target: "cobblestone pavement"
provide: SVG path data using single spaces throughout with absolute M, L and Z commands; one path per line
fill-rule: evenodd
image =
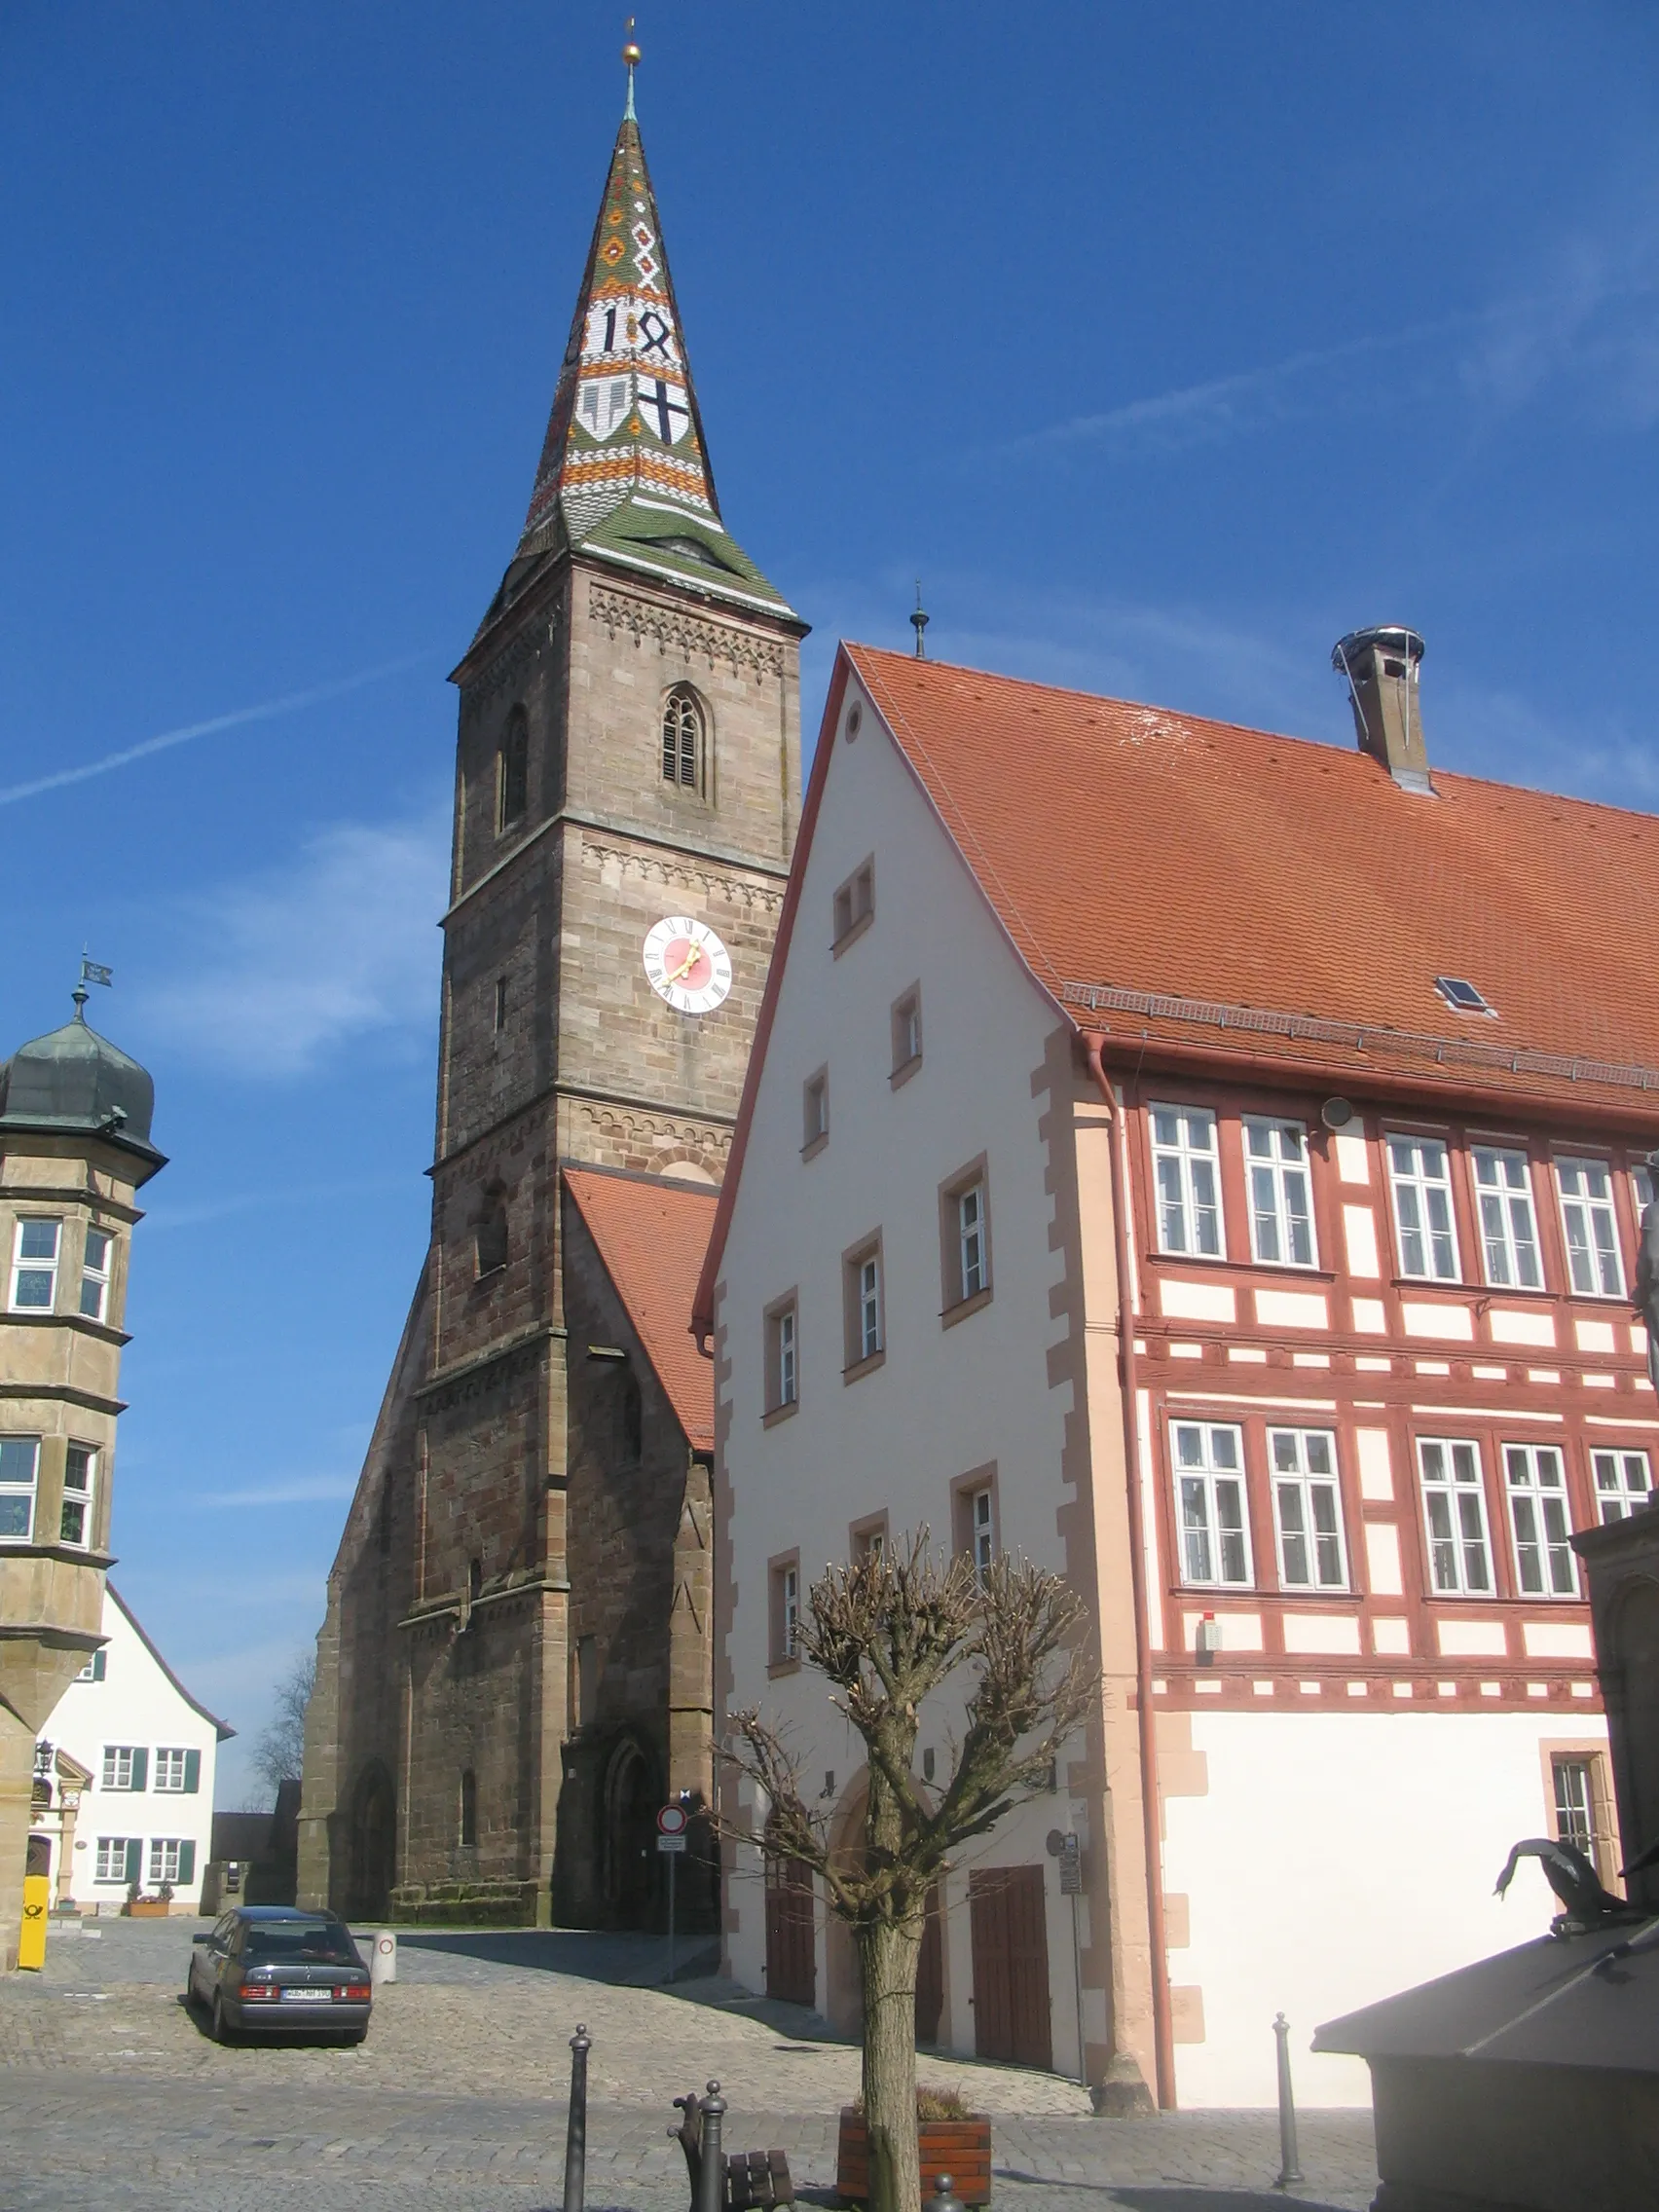
M 729 2104 L 728 2146 L 786 2148 L 797 2185 L 833 2202 L 835 2111 L 858 2087 L 858 2055 L 810 2013 L 746 1997 L 713 1976 L 654 1988 L 663 1949 L 641 1938 L 533 1934 L 403 1936 L 397 1985 L 381 1991 L 368 2043 L 352 2049 L 287 2040 L 216 2047 L 180 2002 L 193 1923 L 106 1923 L 98 1940 L 55 1929 L 46 1973 L 0 1983 L 0 2212 L 543 2212 L 561 2199 L 569 2039 L 579 2019 L 589 2030 L 589 2212 L 686 2212 L 683 2163 L 667 2135 L 672 2097 L 719 2076 Z M 1305 2187 L 1294 2196 L 1271 2191 L 1278 2166 L 1276 2120 L 1271 2113 L 1188 2113 L 1136 2122 L 1093 2120 L 1082 2089 L 1051 2075 L 924 2056 L 922 2079 L 953 2084 L 993 2120 L 998 2212 L 1260 2212 L 1288 2204 L 1363 2212 L 1376 2186 L 1369 2113 L 1307 2113 L 1301 2121 Z

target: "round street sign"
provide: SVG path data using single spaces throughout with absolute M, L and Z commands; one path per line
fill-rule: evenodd
M 679 1836 L 686 1829 L 688 1816 L 680 1804 L 670 1804 L 661 1808 L 656 1817 L 656 1824 L 659 1833 L 666 1836 Z

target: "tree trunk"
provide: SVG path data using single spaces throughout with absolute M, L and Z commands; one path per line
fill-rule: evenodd
M 923 1921 L 920 1915 L 906 1924 L 878 1919 L 857 1928 L 864 1999 L 863 2085 L 869 2161 L 869 2212 L 922 2212 L 915 2083 L 915 1989 Z

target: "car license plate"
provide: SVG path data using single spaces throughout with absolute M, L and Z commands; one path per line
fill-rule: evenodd
M 331 1988 L 285 1987 L 281 1994 L 281 2002 L 306 2003 L 327 2003 L 332 2001 L 333 1992 Z

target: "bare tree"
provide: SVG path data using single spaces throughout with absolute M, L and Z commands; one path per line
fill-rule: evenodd
M 755 1709 L 733 1714 L 727 1759 L 758 1788 L 762 1828 L 746 1834 L 770 1854 L 804 1863 L 824 1884 L 830 1907 L 851 1930 L 860 1963 L 864 2004 L 863 2090 L 869 2148 L 870 2212 L 921 2212 L 915 2095 L 915 1987 L 928 1893 L 962 1845 L 988 1832 L 1010 1809 L 1045 1788 L 1061 1747 L 1096 1702 L 1099 1671 L 1080 1637 L 1085 1608 L 1065 1582 L 1028 1563 L 999 1560 L 980 1575 L 964 1556 L 941 1564 L 924 1528 L 815 1581 L 796 1628 L 797 1650 L 833 1684 L 832 1702 L 862 1737 L 867 1753 L 868 1791 L 860 1855 L 830 1849 L 828 1813 L 811 1810 L 801 1790 L 796 1759 L 780 1733 Z M 923 1702 L 961 1670 L 969 1674 L 962 1737 L 949 1746 L 952 1771 L 936 1788 L 919 1783 L 913 1772 Z
M 306 1714 L 314 1684 L 315 1665 L 313 1652 L 299 1654 L 276 1685 L 273 1717 L 254 1743 L 249 1755 L 251 1766 L 274 1799 L 281 1781 L 302 1776 Z

